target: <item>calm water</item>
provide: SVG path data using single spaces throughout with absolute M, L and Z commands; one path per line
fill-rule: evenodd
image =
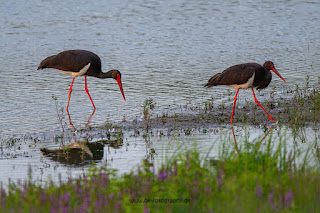
M 108 118 L 112 122 L 122 121 L 124 115 L 127 120 L 141 119 L 142 105 L 147 98 L 153 98 L 156 103 L 155 113 L 161 113 L 187 103 L 195 105 L 214 98 L 216 105 L 227 101 L 227 90 L 223 87 L 207 89 L 202 87 L 212 75 L 234 64 L 246 62 L 257 62 L 261 64 L 267 60 L 272 60 L 287 83 L 275 76 L 268 89 L 261 93 L 266 93 L 275 86 L 293 87 L 297 84 L 303 84 L 306 75 L 310 76 L 311 85 L 317 84 L 320 73 L 320 2 L 316 0 L 305 1 L 299 0 L 283 0 L 275 1 L 251 0 L 179 1 L 129 1 L 91 1 L 85 0 L 52 2 L 47 0 L 36 0 L 24 1 L 19 0 L 1 2 L 0 37 L 0 134 L 2 138 L 28 134 L 50 134 L 61 129 L 52 95 L 56 97 L 59 107 L 66 107 L 69 86 L 72 79 L 68 76 L 55 70 L 36 70 L 41 60 L 48 56 L 67 49 L 87 49 L 96 53 L 101 57 L 103 70 L 116 69 L 121 70 L 123 86 L 127 101 L 124 102 L 116 82 L 111 79 L 103 79 L 88 78 L 88 88 L 97 108 L 90 125 L 96 126 L 104 124 Z M 84 81 L 82 77 L 76 79 L 69 108 L 75 127 L 84 126 L 92 112 L 92 106 L 84 90 Z M 117 158 L 123 159 L 120 163 L 113 161 L 112 165 L 121 169 L 128 169 L 127 162 L 138 162 L 144 157 L 146 149 L 143 139 L 135 139 L 141 142 L 139 146 L 117 149 Z M 4 157 L 0 162 L 0 167 L 6 167 L 8 176 L 13 176 L 12 166 L 18 175 L 25 174 L 29 163 L 40 167 L 39 154 L 17 157 L 9 166 Z M 191 143 L 195 140 L 212 143 L 212 136 L 197 134 L 182 139 Z M 240 95 L 239 103 L 243 102 L 245 98 L 252 99 L 250 91 L 242 91 Z M 39 152 L 39 148 L 54 146 L 51 139 L 33 148 Z M 164 144 L 154 142 L 159 150 Z M 259 101 L 269 96 L 258 96 Z M 165 139 L 167 144 L 173 139 Z M 278 92 L 276 97 L 284 94 Z

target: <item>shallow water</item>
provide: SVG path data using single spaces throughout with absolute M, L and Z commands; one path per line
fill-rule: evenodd
M 30 170 L 32 179 L 38 181 L 38 183 L 45 183 L 49 180 L 56 182 L 60 180 L 64 181 L 71 177 L 76 177 L 88 171 L 89 168 L 94 165 L 101 167 L 117 170 L 119 174 L 137 170 L 144 159 L 150 166 L 158 168 L 160 164 L 164 162 L 172 156 L 187 150 L 197 149 L 201 152 L 203 156 L 208 155 L 210 159 L 215 160 L 220 159 L 223 149 L 236 154 L 239 150 L 243 150 L 248 148 L 252 149 L 257 142 L 261 143 L 262 149 L 266 149 L 270 140 L 272 149 L 276 150 L 281 142 L 281 147 L 286 147 L 288 155 L 292 156 L 294 152 L 297 165 L 303 164 L 306 152 L 308 151 L 307 160 L 308 165 L 318 165 L 319 162 L 316 157 L 320 141 L 319 129 L 307 128 L 302 129 L 296 132 L 283 126 L 274 125 L 266 128 L 235 126 L 227 126 L 224 128 L 219 127 L 213 128 L 209 128 L 183 129 L 171 132 L 169 137 L 167 130 L 154 130 L 145 137 L 142 136 L 142 131 L 139 136 L 132 131 L 124 131 L 121 137 L 124 140 L 117 141 L 117 134 L 112 130 L 100 129 L 70 131 L 66 129 L 62 139 L 57 137 L 63 132 L 55 132 L 51 134 L 30 134 L 18 139 L 1 143 L 0 163 L 1 171 L 0 181 L 7 186 L 9 180 L 15 182 L 28 180 Z M 70 147 L 67 158 L 61 154 L 65 153 L 62 151 L 57 156 L 57 152 L 61 147 L 61 143 Z M 76 142 L 81 143 L 88 142 L 82 148 L 70 148 Z M 112 135 L 109 141 L 106 135 L 106 131 L 110 132 Z
M 184 1 L 180 0 L 168 1 L 90 1 L 86 0 L 53 2 L 45 0 L 18 1 L 3 2 L 0 7 L 1 12 L 0 53 L 0 134 L 2 138 L 12 137 L 16 135 L 41 134 L 49 135 L 61 130 L 53 96 L 57 98 L 58 108 L 66 108 L 68 90 L 72 79 L 57 70 L 36 70 L 41 60 L 48 56 L 67 49 L 87 49 L 96 53 L 101 57 L 103 70 L 116 69 L 121 70 L 123 86 L 127 101 L 124 102 L 116 82 L 111 79 L 103 79 L 88 78 L 88 87 L 97 109 L 91 121 L 91 125 L 96 126 L 102 125 L 108 120 L 119 123 L 124 117 L 128 120 L 141 119 L 143 101 L 152 97 L 156 103 L 155 114 L 160 114 L 165 111 L 177 109 L 183 104 L 196 105 L 214 97 L 214 105 L 233 103 L 225 87 L 206 89 L 202 87 L 212 75 L 238 63 L 255 62 L 262 64 L 266 60 L 272 60 L 278 70 L 287 82 L 283 83 L 276 75 L 267 89 L 257 94 L 259 100 L 270 97 L 269 93 L 274 86 L 278 87 L 275 97 L 283 96 L 282 90 L 304 83 L 306 75 L 310 76 L 310 86 L 318 83 L 320 60 L 320 4 L 318 0 L 304 1 L 297 0 L 285 1 L 221 1 Z M 84 80 L 80 77 L 75 80 L 69 109 L 75 127 L 84 126 L 92 112 L 92 105 L 84 90 Z M 36 145 L 29 156 L 20 156 L 7 162 L 5 158 L 0 161 L 1 170 L 5 171 L 5 177 L 23 177 L 29 164 L 39 166 L 40 148 L 55 146 L 51 139 Z M 146 150 L 144 139 L 140 138 L 128 143 L 138 143 L 132 151 L 117 151 L 112 165 L 121 170 L 128 170 L 127 162 L 140 162 Z M 211 136 L 199 134 L 182 139 L 190 144 L 194 140 L 202 144 L 202 141 L 211 141 Z M 242 91 L 238 100 L 240 105 L 246 100 L 253 100 L 250 91 Z M 158 150 L 163 143 L 154 143 Z M 47 174 L 56 175 L 55 171 Z M 26 147 L 34 145 L 26 143 Z M 71 170 L 75 173 L 81 170 Z
M 67 49 L 87 49 L 96 53 L 101 57 L 104 70 L 119 69 L 123 76 L 123 85 L 127 101 L 123 101 L 116 82 L 112 80 L 89 78 L 88 83 L 89 90 L 98 110 L 93 120 L 94 124 L 102 124 L 108 115 L 111 120 L 121 120 L 123 115 L 132 120 L 141 113 L 141 105 L 146 98 L 150 97 L 155 100 L 159 111 L 168 106 L 178 106 L 189 101 L 196 103 L 209 100 L 213 94 L 216 105 L 225 100 L 226 88 L 222 87 L 207 89 L 202 87 L 213 74 L 237 63 L 254 61 L 262 64 L 266 60 L 273 60 L 281 75 L 288 81 L 285 85 L 289 87 L 303 83 L 306 75 L 310 75 L 312 83 L 317 83 L 320 52 L 319 44 L 320 32 L 320 1 L 278 1 L 274 2 L 262 1 L 174 1 L 167 2 L 149 1 L 98 1 L 94 3 L 85 0 L 54 3 L 50 1 L 33 0 L 28 2 L 18 0 L 13 3 L 5 1 L 1 6 L 0 58 L 1 88 L 0 92 L 1 134 L 8 135 L 23 133 L 49 131 L 58 126 L 58 122 L 52 95 L 57 97 L 60 105 L 65 109 L 71 78 L 55 70 L 36 70 L 41 60 L 48 56 Z M 82 119 L 93 108 L 84 90 L 84 78 L 77 78 L 74 85 L 70 108 L 77 120 Z M 285 84 L 275 75 L 269 88 Z M 240 97 L 251 97 L 250 92 L 242 92 Z

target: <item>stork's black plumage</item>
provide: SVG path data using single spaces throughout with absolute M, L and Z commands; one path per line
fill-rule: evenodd
M 255 101 L 268 115 L 270 120 L 275 120 L 262 106 L 258 101 L 255 96 L 253 88 L 261 89 L 265 88 L 270 84 L 272 77 L 271 70 L 277 74 L 283 81 L 285 81 L 279 73 L 275 68 L 273 62 L 269 61 L 266 61 L 263 66 L 256 63 L 247 63 L 235 65 L 228 68 L 221 73 L 218 73 L 211 77 L 208 82 L 205 86 L 210 87 L 220 85 L 225 85 L 237 89 L 236 96 L 235 94 L 234 101 L 232 115 L 230 122 L 233 122 L 233 118 L 235 105 L 237 96 L 239 89 L 244 89 L 251 88 L 252 90 Z
M 105 73 L 102 72 L 101 67 L 101 61 L 98 55 L 92 52 L 85 50 L 68 50 L 58 53 L 60 54 L 50 56 L 44 59 L 39 65 L 38 69 L 53 68 L 63 72 L 66 74 L 71 75 L 73 78 L 71 85 L 69 89 L 69 94 L 67 108 L 68 109 L 73 84 L 75 77 L 84 76 L 85 80 L 85 89 L 91 101 L 94 108 L 95 106 L 88 91 L 87 86 L 86 76 L 91 76 L 99 78 L 112 78 L 117 80 L 120 90 L 125 101 L 125 97 L 123 91 L 121 79 L 121 73 L 117 70 L 111 70 Z

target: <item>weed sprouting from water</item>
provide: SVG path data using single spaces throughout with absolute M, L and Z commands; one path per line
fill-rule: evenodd
M 63 122 L 64 120 L 64 111 L 62 107 L 61 106 L 60 111 L 58 107 L 57 96 L 56 98 L 53 94 L 52 96 L 53 101 L 54 99 L 55 105 L 55 106 L 57 114 L 59 121 L 61 127 L 63 132 L 64 132 L 65 127 L 65 123 Z
M 154 109 L 155 105 L 155 104 L 152 98 L 148 98 L 150 99 L 145 100 L 143 107 L 143 119 L 145 123 L 145 130 L 146 134 L 148 133 L 150 126 L 150 122 L 152 114 L 152 110 Z
M 64 140 L 65 131 L 66 123 L 64 121 L 64 111 L 62 107 L 61 106 L 60 111 L 58 105 L 57 96 L 56 98 L 53 94 L 52 96 L 53 101 L 54 99 L 55 105 L 55 106 L 58 118 L 61 128 L 62 132 L 60 136 L 55 136 L 55 142 L 58 142 L 59 137 L 60 139 L 60 146 L 63 146 Z

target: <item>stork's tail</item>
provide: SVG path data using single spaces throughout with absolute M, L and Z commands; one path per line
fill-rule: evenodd
M 220 77 L 221 73 L 218 73 L 216 74 L 210 78 L 208 82 L 205 86 L 205 87 L 209 87 L 207 88 L 214 86 L 216 86 L 218 83 L 218 78 Z
M 37 69 L 37 70 L 41 69 L 48 68 L 48 67 L 50 64 L 50 63 L 52 60 L 56 55 L 51 55 L 53 56 L 50 56 L 46 58 L 42 61 L 41 62 Z

